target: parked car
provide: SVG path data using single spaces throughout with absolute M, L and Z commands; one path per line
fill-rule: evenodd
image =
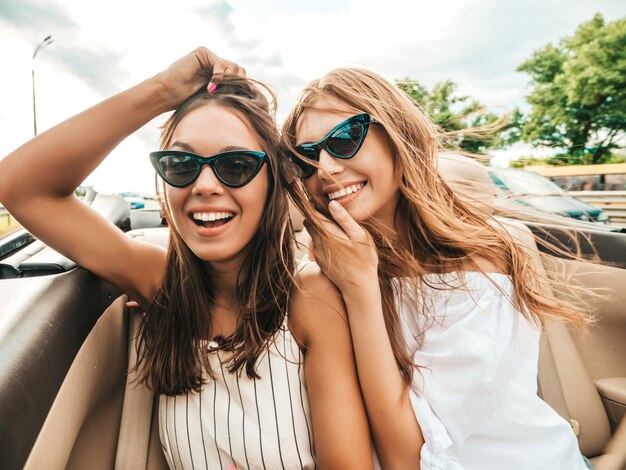
M 602 210 L 568 194 L 552 181 L 538 174 L 519 169 L 509 168 L 488 168 L 489 175 L 498 188 L 498 196 L 504 198 L 511 198 L 519 203 L 544 212 L 566 216 L 578 220 L 594 222 L 606 222 L 608 218 L 607 214 Z
M 127 201 L 130 205 L 131 210 L 139 209 L 143 209 L 145 206 L 145 198 L 141 194 L 134 192 L 123 192 L 118 194 Z
M 22 230 L 9 238 L 5 247 L 0 240 L 0 455 L 3 469 L 91 469 L 131 468 L 135 470 L 163 470 L 167 468 L 159 440 L 157 423 L 158 399 L 127 379 L 126 371 L 135 351 L 132 345 L 135 316 L 130 316 L 125 303 L 126 299 L 118 290 L 56 252 Z M 598 321 L 585 336 L 563 328 L 550 331 L 550 352 L 540 360 L 540 371 L 555 379 L 540 386 L 544 399 L 567 418 L 577 431 L 582 452 L 592 460 L 597 470 L 620 470 L 626 458 L 626 341 L 626 234 L 591 229 L 587 233 L 598 249 L 598 263 L 590 266 L 570 261 L 544 262 L 545 269 L 562 281 L 608 289 L 611 294 L 590 302 Z M 142 220 L 142 228 L 132 230 L 132 213 L 122 197 L 97 195 L 85 202 L 132 237 L 167 247 L 168 230 L 156 216 L 154 228 L 147 226 L 149 219 Z M 552 235 L 561 229 L 554 225 Z

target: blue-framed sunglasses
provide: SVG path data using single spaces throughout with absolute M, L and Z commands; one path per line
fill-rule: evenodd
M 243 150 L 235 150 L 220 153 L 210 157 L 203 157 L 186 151 L 166 150 L 151 152 L 149 156 L 153 166 L 161 178 L 168 184 L 174 187 L 181 188 L 191 185 L 200 175 L 203 165 L 209 165 L 218 179 L 225 185 L 232 188 L 241 187 L 251 182 L 263 166 L 266 155 L 262 152 Z
M 305 179 L 313 175 L 316 171 L 317 167 L 307 162 L 306 159 L 319 162 L 320 154 L 321 150 L 325 150 L 331 155 L 336 158 L 345 159 L 349 159 L 354 157 L 362 146 L 368 131 L 370 123 L 379 123 L 367 113 L 363 113 L 349 118 L 337 125 L 322 139 L 316 142 L 302 144 L 294 147 L 298 155 L 292 155 L 290 160 L 294 163 L 300 178 Z

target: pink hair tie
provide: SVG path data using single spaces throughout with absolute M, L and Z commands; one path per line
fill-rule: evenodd
M 218 84 L 212 84 L 208 90 L 209 95 L 210 94 L 213 94 L 216 90 L 218 86 Z

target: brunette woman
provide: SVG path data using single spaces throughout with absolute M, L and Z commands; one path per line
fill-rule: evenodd
M 0 162 L 0 201 L 36 237 L 133 297 L 147 313 L 140 332 L 138 370 L 141 379 L 160 394 L 159 423 L 163 448 L 170 468 L 315 468 L 367 468 L 372 467 L 368 426 L 357 380 L 349 331 L 340 296 L 327 279 L 311 266 L 296 274 L 286 194 L 280 178 L 277 157 L 279 135 L 263 86 L 245 78 L 244 70 L 201 47 L 157 75 L 81 113 L 28 142 Z M 175 110 L 164 126 L 160 149 L 149 156 L 164 185 L 164 210 L 171 229 L 168 250 L 129 238 L 76 198 L 72 192 L 119 142 L 158 115 Z

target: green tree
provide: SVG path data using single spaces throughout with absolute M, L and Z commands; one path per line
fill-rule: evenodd
M 550 160 L 552 164 L 601 163 L 611 158 L 611 150 L 619 147 L 619 142 L 624 140 L 626 129 L 626 19 L 617 20 L 606 24 L 602 16 L 598 14 L 592 20 L 579 26 L 574 36 L 562 38 L 557 46 L 550 44 L 533 53 L 532 57 L 518 67 L 518 71 L 527 72 L 531 77 L 532 90 L 526 98 L 531 107 L 530 112 L 521 121 L 521 139 L 536 146 L 546 146 L 559 149 L 563 152 Z
M 515 160 L 509 161 L 509 167 L 516 168 L 523 168 L 527 166 L 534 165 L 543 165 L 550 164 L 550 159 L 540 158 L 534 157 L 522 157 Z
M 490 149 L 499 147 L 503 145 L 508 127 L 503 124 L 502 117 L 486 111 L 482 104 L 468 96 L 457 95 L 457 85 L 451 80 L 436 83 L 430 91 L 416 80 L 406 78 L 396 81 L 399 88 L 409 95 L 431 118 L 440 129 L 450 135 L 447 141 L 449 147 L 473 153 L 485 153 Z M 483 131 L 473 132 L 463 132 L 475 128 L 481 128 Z

